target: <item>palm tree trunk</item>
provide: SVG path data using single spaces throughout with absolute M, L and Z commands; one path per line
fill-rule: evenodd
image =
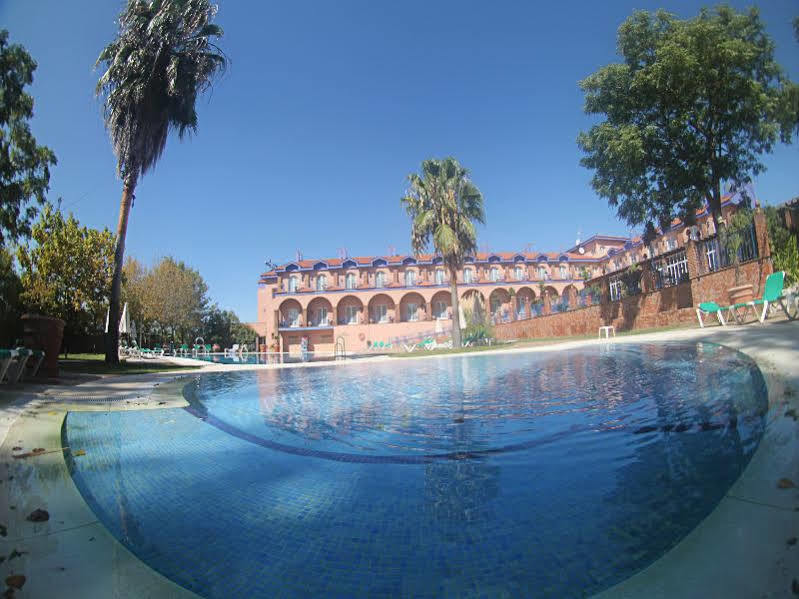
M 453 348 L 460 348 L 462 344 L 459 313 L 459 302 L 457 286 L 457 270 L 453 267 L 449 266 L 450 286 L 451 295 L 452 317 L 452 334 Z
M 124 179 L 116 238 L 116 245 L 114 257 L 114 266 L 109 311 L 109 323 L 106 335 L 106 346 L 105 363 L 110 364 L 119 364 L 118 348 L 119 342 L 119 330 L 122 270 L 124 258 L 125 241 L 130 210 L 134 196 L 136 181 L 135 176 L 129 175 Z

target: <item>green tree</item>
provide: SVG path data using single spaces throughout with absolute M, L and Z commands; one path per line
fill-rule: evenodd
M 136 324 L 136 331 L 138 335 L 147 331 L 149 323 L 146 319 L 144 313 L 144 307 L 146 299 L 146 288 L 145 283 L 148 272 L 147 268 L 135 258 L 128 257 L 123 267 L 122 282 L 122 301 L 128 303 L 128 308 L 131 320 Z
M 220 27 L 212 23 L 217 8 L 207 0 L 128 0 L 127 6 L 120 16 L 118 37 L 102 51 L 97 61 L 105 70 L 97 84 L 96 93 L 104 98 L 105 122 L 117 160 L 117 171 L 123 182 L 118 224 L 110 307 L 110 320 L 118 323 L 120 316 L 121 279 L 128 219 L 138 179 L 154 166 L 164 150 L 169 131 L 177 131 L 179 138 L 197 130 L 198 119 L 195 106 L 198 95 L 211 86 L 212 79 L 226 66 L 225 57 L 212 41 L 221 37 L 223 33 Z M 118 327 L 111 326 L 106 344 L 106 363 L 118 363 Z
M 457 283 L 457 274 L 466 256 L 475 252 L 477 248 L 475 223 L 485 223 L 482 194 L 469 178 L 469 172 L 452 157 L 442 159 L 430 159 L 422 162 L 421 174 L 413 173 L 408 175 L 408 189 L 401 201 L 412 220 L 411 239 L 413 250 L 418 253 L 423 252 L 431 243 L 448 268 L 451 294 L 453 347 L 461 347 L 461 337 Z
M 171 257 L 164 257 L 142 279 L 142 321 L 148 324 L 147 332 L 151 335 L 157 335 L 161 340 L 181 341 L 185 342 L 199 334 L 203 326 L 203 320 L 208 308 L 207 286 L 199 272 L 178 261 Z
M 230 347 L 234 344 L 247 344 L 248 348 L 252 349 L 256 333 L 248 326 L 240 321 L 237 315 L 232 310 L 221 310 L 215 303 L 208 311 L 205 319 L 203 335 L 206 342 L 219 344 L 223 347 Z
M 5 248 L 0 247 L 0 347 L 10 347 L 21 334 L 20 311 L 20 296 L 22 292 L 22 286 L 18 275 L 14 268 L 12 253 Z
M 786 286 L 799 282 L 799 249 L 796 236 L 792 235 L 786 226 L 782 215 L 779 209 L 773 206 L 766 206 L 764 210 L 766 217 L 771 253 L 775 271 L 786 271 Z
M 33 115 L 33 98 L 26 93 L 24 88 L 32 84 L 36 63 L 21 45 L 8 45 L 8 32 L 0 29 L 0 250 L 10 241 L 29 236 L 31 223 L 37 212 L 37 204 L 43 204 L 49 187 L 50 166 L 56 164 L 56 157 L 50 149 L 44 146 L 39 146 L 31 133 L 28 121 Z
M 101 332 L 105 324 L 106 309 L 113 268 L 114 236 L 108 229 L 101 231 L 82 226 L 71 213 L 68 218 L 49 204 L 45 204 L 39 218 L 32 228 L 31 242 L 18 248 L 17 256 L 21 271 L 22 292 L 21 299 L 26 308 L 32 311 L 60 318 L 66 322 L 65 329 L 72 334 L 88 334 Z
M 674 216 L 689 217 L 706 201 L 717 224 L 721 212 L 722 180 L 740 186 L 765 169 L 760 155 L 770 152 L 782 133 L 784 142 L 790 138 L 782 124 L 781 112 L 787 80 L 774 58 L 774 46 L 754 8 L 744 15 L 723 4 L 712 10 L 703 9 L 697 17 L 683 21 L 666 12 L 636 12 L 618 28 L 618 51 L 624 62 L 607 65 L 579 83 L 585 94 L 585 112 L 605 119 L 577 137 L 579 146 L 585 153 L 580 164 L 594 171 L 591 185 L 630 225 L 666 225 Z

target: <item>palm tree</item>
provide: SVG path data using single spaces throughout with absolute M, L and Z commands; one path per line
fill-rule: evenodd
M 118 363 L 118 325 L 120 314 L 120 293 L 125 241 L 128 219 L 138 179 L 155 165 L 164 150 L 169 131 L 176 130 L 180 138 L 197 129 L 196 98 L 210 86 L 213 79 L 226 65 L 226 57 L 211 40 L 222 36 L 223 30 L 212 22 L 217 9 L 206 0 L 128 0 L 127 6 L 119 18 L 119 35 L 101 53 L 95 66 L 103 65 L 104 71 L 96 86 L 96 93 L 103 98 L 105 122 L 117 160 L 117 171 L 123 183 L 117 233 L 109 314 L 109 330 L 106 340 L 106 363 Z
M 414 252 L 419 253 L 425 250 L 432 240 L 435 251 L 440 254 L 449 271 L 452 311 L 453 347 L 461 347 L 461 338 L 457 276 L 466 256 L 477 251 L 475 222 L 483 224 L 485 220 L 482 194 L 470 180 L 468 170 L 464 168 L 452 157 L 442 159 L 431 159 L 423 161 L 420 174 L 414 173 L 408 175 L 409 188 L 401 201 L 412 220 L 411 242 Z

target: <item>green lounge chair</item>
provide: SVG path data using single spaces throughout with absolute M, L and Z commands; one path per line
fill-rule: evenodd
M 8 350 L 12 356 L 12 360 L 5 368 L 4 376 L 6 376 L 9 383 L 14 384 L 18 383 L 22 378 L 26 364 L 29 359 L 33 354 L 31 350 L 24 348 L 18 348 L 15 350 Z
M 783 293 L 785 271 L 779 271 L 769 275 L 766 279 L 763 296 L 745 304 L 740 304 L 736 306 L 750 306 L 761 324 L 764 322 L 768 314 L 769 308 L 778 305 L 782 308 L 788 318 L 792 320 L 796 318 L 797 312 L 792 317 L 789 313 L 786 302 L 789 304 L 792 299 L 795 304 L 796 300 L 792 295 Z M 756 307 L 761 305 L 763 306 L 762 313 L 758 316 Z
M 722 312 L 729 309 L 729 308 L 719 306 L 716 302 L 706 302 L 700 303 L 696 310 L 697 317 L 701 328 L 705 326 L 702 319 L 702 315 L 715 314 L 722 326 L 726 326 L 726 322 L 724 319 Z
M 10 368 L 11 364 L 13 363 L 17 356 L 16 350 L 4 349 L 0 349 L 0 383 L 2 383 L 5 378 L 6 374 Z

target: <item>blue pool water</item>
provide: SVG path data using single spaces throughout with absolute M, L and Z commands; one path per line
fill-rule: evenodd
M 586 596 L 623 580 L 661 556 L 707 516 L 745 467 L 763 434 L 767 405 L 765 383 L 756 365 L 744 355 L 714 344 L 616 345 L 558 352 L 486 355 L 200 375 L 183 390 L 191 405 L 186 409 L 69 413 L 64 428 L 64 444 L 87 455 L 69 460 L 75 484 L 104 525 L 140 559 L 179 584 L 206 597 Z

